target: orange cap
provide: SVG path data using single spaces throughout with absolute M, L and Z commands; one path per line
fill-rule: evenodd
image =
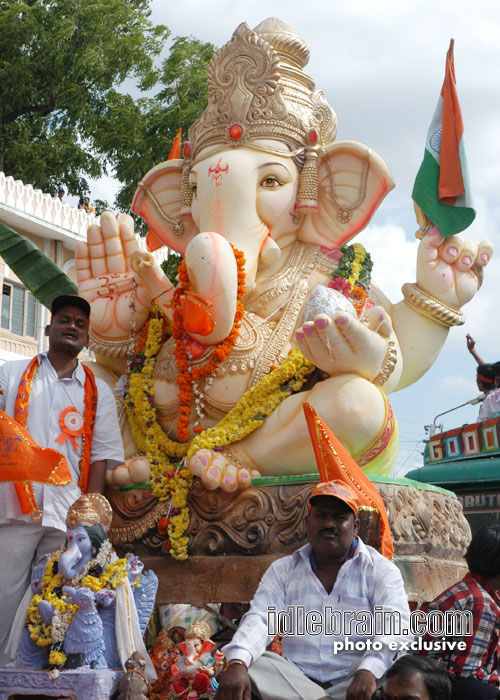
M 346 484 L 338 480 L 330 480 L 332 481 L 318 483 L 314 488 L 309 498 L 309 508 L 311 505 L 311 500 L 316 497 L 321 496 L 328 496 L 336 498 L 342 501 L 353 510 L 356 518 L 358 514 L 358 510 L 357 493 Z
M 375 509 L 379 514 L 381 521 L 381 553 L 391 561 L 394 550 L 389 520 L 383 500 L 379 492 L 372 482 L 342 445 L 331 430 L 317 414 L 312 406 L 304 401 L 303 407 L 311 438 L 320 476 L 321 483 L 316 486 L 311 496 L 320 494 L 319 488 L 333 484 L 354 492 L 355 496 L 356 509 L 366 507 Z M 352 509 L 353 506 L 346 498 L 342 498 Z M 335 495 L 340 498 L 336 493 L 329 492 L 324 495 Z

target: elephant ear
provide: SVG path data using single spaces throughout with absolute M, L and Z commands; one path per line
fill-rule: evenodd
M 388 192 L 395 186 L 390 172 L 384 161 L 371 149 L 360 143 L 352 141 L 344 141 L 327 146 L 318 166 L 319 191 L 318 196 L 318 209 L 311 212 L 306 218 L 299 237 L 303 242 L 316 244 L 330 249 L 338 248 L 346 243 L 369 223 L 376 209 Z
M 180 218 L 181 202 L 181 180 L 184 161 L 180 159 L 172 159 L 156 165 L 145 175 L 139 184 L 132 203 L 132 211 L 145 219 L 155 236 L 163 243 L 183 255 L 190 241 L 198 231 L 190 216 Z

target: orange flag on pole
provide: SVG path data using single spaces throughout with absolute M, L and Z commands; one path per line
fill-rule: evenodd
M 183 129 L 179 128 L 173 141 L 173 144 L 169 155 L 167 160 L 175 159 L 179 159 L 181 156 L 181 140 L 182 130 Z
M 326 482 L 334 480 L 340 481 L 354 488 L 357 495 L 358 504 L 359 508 L 372 508 L 377 511 L 381 520 L 381 553 L 391 561 L 394 551 L 391 531 L 386 509 L 382 498 L 379 492 L 367 476 L 345 449 L 309 403 L 304 402 L 303 407 L 312 442 L 321 482 Z

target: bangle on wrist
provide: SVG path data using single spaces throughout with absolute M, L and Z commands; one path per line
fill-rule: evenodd
M 445 327 L 455 326 L 464 324 L 464 318 L 462 313 L 459 308 L 452 307 L 424 291 L 416 284 L 405 283 L 402 288 L 403 295 L 406 303 L 421 315 L 426 317 Z
M 224 669 L 224 672 L 228 670 L 232 665 L 242 665 L 248 672 L 248 665 L 243 661 L 239 659 L 234 659 L 230 661 L 229 661 Z

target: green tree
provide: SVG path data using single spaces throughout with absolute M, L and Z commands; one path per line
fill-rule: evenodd
M 132 97 L 118 89 L 126 79 L 132 79 L 139 90 L 152 90 L 161 75 L 155 63 L 170 32 L 165 26 L 154 26 L 150 20 L 149 0 L 0 0 L 0 170 L 53 194 L 61 184 L 74 194 L 88 190 L 87 178 L 98 178 L 111 162 L 106 137 L 110 121 L 118 123 L 129 135 L 142 131 L 142 110 Z
M 115 202 L 116 206 L 123 211 L 128 209 L 138 182 L 148 170 L 168 157 L 177 129 L 182 128 L 183 140 L 187 138 L 188 128 L 203 112 L 207 104 L 208 94 L 206 79 L 208 64 L 215 48 L 211 43 L 203 42 L 193 38 L 179 37 L 174 40 L 168 56 L 162 64 L 160 79 L 161 89 L 154 97 L 138 99 L 137 105 L 140 111 L 140 121 L 134 115 L 129 128 L 123 129 L 123 123 L 113 120 L 115 128 L 112 132 L 108 125 L 108 131 L 104 135 L 117 178 L 123 183 Z

